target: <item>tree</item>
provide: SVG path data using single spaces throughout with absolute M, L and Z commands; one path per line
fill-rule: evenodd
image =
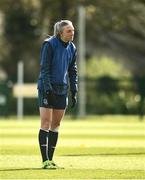
M 38 55 L 36 52 L 38 39 L 39 38 L 39 34 L 37 34 L 37 30 L 38 28 L 37 23 L 35 20 L 34 13 L 34 8 L 30 6 L 31 7 L 25 7 L 23 2 L 21 1 L 15 2 L 17 1 L 11 1 L 13 2 L 9 2 L 10 10 L 9 8 L 5 8 L 5 12 L 4 33 L 4 38 L 3 42 L 4 47 L 3 48 L 6 52 L 1 63 L 1 65 L 5 70 L 9 76 L 9 79 L 16 81 L 17 73 L 17 62 L 21 60 L 23 60 L 25 64 L 26 67 L 31 67 L 32 69 L 31 64 L 35 65 L 37 63 L 33 63 L 34 59 L 36 53 Z M 28 78 L 30 81 L 32 76 L 34 80 L 34 78 L 32 72 L 30 77 L 28 71 L 27 70 L 25 77 L 27 81 Z
M 16 65 L 18 60 L 22 59 L 25 63 L 26 68 L 25 75 L 27 81 L 31 80 L 36 80 L 39 64 L 39 54 L 41 43 L 47 34 L 53 35 L 53 26 L 55 22 L 61 19 L 68 19 L 72 20 L 76 28 L 76 36 L 75 40 L 77 45 L 77 38 L 78 25 L 77 27 L 78 17 L 77 8 L 81 3 L 86 9 L 86 25 L 87 55 L 90 56 L 108 54 L 122 61 L 119 62 L 123 63 L 125 68 L 129 68 L 136 77 L 139 73 L 140 76 L 144 75 L 145 59 L 145 53 L 144 49 L 145 43 L 145 2 L 142 0 L 108 0 L 110 1 L 102 0 L 76 0 L 72 1 L 64 0 L 59 1 L 55 0 L 28 0 L 21 0 L 17 1 L 13 0 L 0 0 L 0 9 L 4 15 L 4 34 L 3 43 L 1 46 L 2 52 L 0 58 L 1 66 L 13 80 L 16 80 Z M 31 69 L 35 69 L 32 75 Z

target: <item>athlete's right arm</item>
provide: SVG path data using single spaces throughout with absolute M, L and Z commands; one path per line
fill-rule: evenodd
M 41 73 L 41 78 L 43 83 L 43 87 L 46 94 L 47 93 L 52 90 L 52 87 L 50 81 L 50 74 L 51 64 L 53 53 L 51 45 L 50 46 L 49 42 L 44 42 L 42 46 L 40 59 Z

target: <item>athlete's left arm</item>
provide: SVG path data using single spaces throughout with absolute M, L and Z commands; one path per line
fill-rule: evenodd
M 78 78 L 77 67 L 76 60 L 77 56 L 77 52 L 75 51 L 71 64 L 69 66 L 68 72 L 70 85 L 70 89 L 72 93 L 76 93 L 78 90 Z

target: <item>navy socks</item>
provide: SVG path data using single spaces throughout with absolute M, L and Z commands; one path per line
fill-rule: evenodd
M 52 160 L 53 158 L 53 156 L 57 142 L 58 138 L 58 132 L 54 132 L 50 130 L 49 129 L 48 138 L 48 154 L 49 160 Z
M 39 134 L 39 144 L 41 153 L 42 159 L 43 162 L 47 160 L 52 160 L 53 158 L 54 153 L 58 138 L 58 132 L 54 132 L 50 130 L 48 131 L 50 132 L 40 129 Z

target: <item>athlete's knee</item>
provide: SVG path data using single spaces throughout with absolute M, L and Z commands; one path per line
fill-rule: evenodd
M 50 130 L 57 132 L 58 132 L 60 126 L 60 122 L 52 122 L 50 128 Z
M 44 108 L 40 108 L 40 112 L 41 124 L 41 128 L 45 129 L 49 129 L 51 123 L 52 117 L 52 110 L 50 109 Z
M 50 127 L 50 120 L 48 118 L 45 118 L 41 119 L 41 128 L 45 129 L 49 129 Z
M 58 132 L 59 130 L 59 126 L 55 127 L 50 126 L 52 127 L 49 129 L 54 132 Z

